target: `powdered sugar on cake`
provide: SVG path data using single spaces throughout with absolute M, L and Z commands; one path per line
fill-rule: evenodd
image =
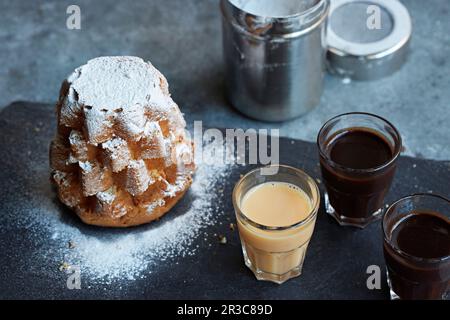
M 185 123 L 178 108 L 169 95 L 167 82 L 163 75 L 150 63 L 136 57 L 121 56 L 117 57 L 102 57 L 91 60 L 86 64 L 76 69 L 72 75 L 67 80 L 70 85 L 70 89 L 61 109 L 61 120 L 69 125 L 83 112 L 85 119 L 85 123 L 90 143 L 95 144 L 105 142 L 111 139 L 113 134 L 113 124 L 118 124 L 125 135 L 137 141 L 142 137 L 146 123 L 146 114 L 150 114 L 156 119 L 170 118 L 175 127 L 177 123 L 184 127 Z
M 109 190 L 102 192 L 97 193 L 96 196 L 102 203 L 111 204 L 112 204 L 115 199 L 115 195 L 113 191 L 113 188 L 110 188 Z
M 150 215 L 154 213 L 154 211 L 157 207 L 165 205 L 165 201 L 163 199 L 159 199 L 151 203 L 146 206 L 147 210 L 147 213 Z
M 77 69 L 69 79 L 75 91 L 79 94 L 78 100 L 81 104 L 89 106 L 96 110 L 105 110 L 112 111 L 123 108 L 125 110 L 133 107 L 138 104 L 145 105 L 151 105 L 163 111 L 167 111 L 167 97 L 160 86 L 160 78 L 162 75 L 154 68 L 149 68 L 150 63 L 143 60 L 137 57 L 103 57 L 91 60 L 85 65 Z
M 191 184 L 194 170 L 193 144 L 185 129 L 186 124 L 178 107 L 170 97 L 166 79 L 149 63 L 135 57 L 101 57 L 90 61 L 78 69 L 63 83 L 57 108 L 58 120 L 57 135 L 51 145 L 50 156 L 53 180 L 56 185 L 59 199 L 88 224 L 117 227 L 137 225 L 158 219 L 179 201 Z M 232 166 L 221 159 L 203 159 L 204 163 L 198 168 L 189 196 L 189 203 L 182 204 L 183 212 L 175 210 L 178 215 L 168 217 L 147 227 L 115 233 L 105 230 L 101 234 L 86 232 L 83 227 L 64 222 L 51 214 L 58 211 L 47 195 L 35 201 L 39 204 L 44 203 L 48 209 L 36 209 L 28 218 L 35 227 L 33 234 L 39 239 L 45 239 L 38 254 L 48 261 L 53 261 L 55 265 L 64 262 L 81 268 L 84 279 L 89 279 L 90 283 L 144 277 L 145 273 L 164 265 L 162 261 L 195 254 L 194 240 L 205 233 L 206 228 L 216 223 L 222 206 L 223 186 Z M 215 157 L 216 153 L 208 152 L 206 146 L 203 150 L 207 157 Z M 65 248 L 64 243 L 75 243 L 75 248 Z M 22 216 L 18 223 L 26 220 Z
M 193 160 L 193 145 L 185 130 L 185 122 L 177 105 L 170 97 L 167 80 L 150 62 L 146 62 L 138 57 L 99 57 L 76 69 L 73 73 L 63 84 L 57 106 L 58 116 L 58 132 L 51 149 L 52 171 L 78 172 L 63 184 L 55 180 L 61 201 L 72 208 L 86 223 L 104 226 L 129 226 L 149 222 L 153 219 L 146 215 L 146 209 L 160 197 L 174 198 L 171 204 L 166 198 L 167 208 L 160 208 L 155 219 L 167 212 L 191 184 L 191 179 L 195 166 Z M 104 202 L 107 190 L 114 190 L 115 196 L 113 203 Z M 158 184 L 153 188 L 149 188 L 161 177 L 167 178 L 166 184 Z M 78 195 L 78 201 L 69 201 L 74 194 Z M 70 152 L 66 152 L 66 144 L 70 144 Z

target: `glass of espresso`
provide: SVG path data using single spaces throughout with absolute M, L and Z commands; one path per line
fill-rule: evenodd
M 418 194 L 401 199 L 389 207 L 382 221 L 384 237 L 384 254 L 387 267 L 388 282 L 392 299 L 443 299 L 450 288 L 450 200 L 444 198 L 437 195 L 427 194 Z
M 269 174 L 261 168 L 251 171 L 241 179 L 236 185 L 233 192 L 233 201 L 245 264 L 254 274 L 258 280 L 265 280 L 281 284 L 289 279 L 300 275 L 309 241 L 313 233 L 320 200 L 319 190 L 314 180 L 302 171 L 288 166 L 277 165 L 275 170 L 269 170 L 273 174 Z
M 363 228 L 375 220 L 381 218 L 385 196 L 388 192 L 396 170 L 396 162 L 402 147 L 401 137 L 397 129 L 386 120 L 378 116 L 366 113 L 348 113 L 333 118 L 324 124 L 319 133 L 317 140 L 319 151 L 321 171 L 326 189 L 325 198 L 325 207 L 328 214 L 335 218 L 340 225 L 347 226 L 353 226 Z

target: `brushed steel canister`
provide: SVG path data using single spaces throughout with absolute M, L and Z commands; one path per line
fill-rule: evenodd
M 260 0 L 221 0 L 221 8 L 223 20 L 223 44 L 226 74 L 226 95 L 234 107 L 247 116 L 264 121 L 284 121 L 303 115 L 319 104 L 323 86 L 323 81 L 326 67 L 326 25 L 329 8 L 329 0 L 293 0 L 261 1 L 272 4 L 261 12 L 252 2 L 257 1 L 263 6 Z M 274 7 L 275 3 L 280 5 Z

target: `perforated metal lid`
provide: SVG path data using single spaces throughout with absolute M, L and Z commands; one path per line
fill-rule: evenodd
M 412 22 L 408 11 L 399 0 L 331 0 L 327 34 L 328 53 L 327 57 L 330 72 L 337 75 L 358 80 L 366 80 L 377 79 L 391 74 L 400 68 L 406 59 L 408 45 L 412 31 Z

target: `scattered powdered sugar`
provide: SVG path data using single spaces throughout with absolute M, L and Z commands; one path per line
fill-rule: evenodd
M 48 267 L 58 273 L 60 265 L 79 266 L 82 275 L 90 284 L 99 283 L 107 284 L 115 281 L 132 280 L 145 277 L 155 269 L 170 264 L 170 260 L 194 255 L 196 251 L 195 240 L 204 235 L 208 227 L 216 224 L 221 214 L 220 204 L 223 196 L 222 191 L 233 166 L 230 162 L 224 163 L 223 159 L 203 159 L 203 163 L 199 164 L 191 187 L 187 196 L 192 202 L 186 206 L 186 212 L 179 214 L 167 213 L 162 220 L 144 227 L 118 230 L 95 228 L 95 233 L 90 228 L 72 221 L 77 221 L 75 215 L 67 217 L 70 213 L 60 211 L 51 198 L 53 194 L 49 190 L 49 186 L 39 178 L 40 185 L 34 188 L 47 189 L 48 193 L 36 193 L 30 203 L 30 207 L 16 223 L 25 224 L 37 245 L 36 257 L 43 259 Z M 216 153 L 210 152 L 208 145 L 203 148 L 203 157 L 217 157 Z M 113 194 L 105 192 L 96 195 L 107 202 Z M 156 206 L 164 205 L 163 201 L 149 205 L 149 215 Z M 42 168 L 43 174 L 46 168 Z

